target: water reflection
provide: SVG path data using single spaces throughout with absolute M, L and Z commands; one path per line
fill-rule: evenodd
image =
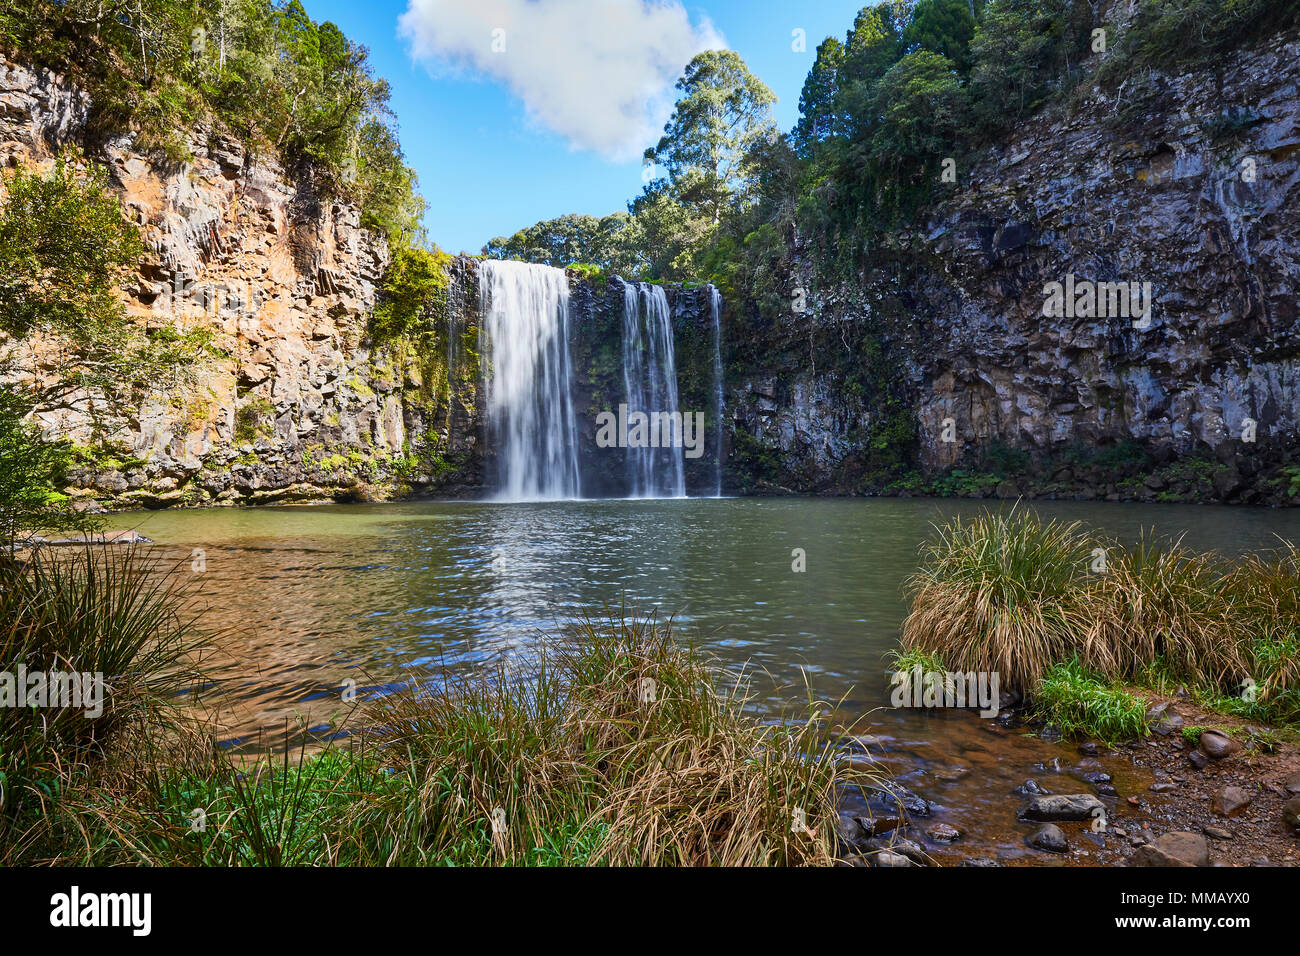
M 933 523 L 955 513 L 976 513 L 985 504 L 931 500 L 677 499 L 516 504 L 456 502 L 172 512 L 119 516 L 116 527 L 136 527 L 187 568 L 192 549 L 204 548 L 207 564 L 197 596 L 211 625 L 227 633 L 206 662 L 221 691 L 211 698 L 228 737 L 239 743 L 281 732 L 286 720 L 324 726 L 348 709 L 340 697 L 345 680 L 376 684 L 462 672 L 475 664 L 528 659 L 541 636 L 586 611 L 619 604 L 675 619 L 694 640 L 731 664 L 750 664 L 763 674 L 764 706 L 772 709 L 807 677 L 821 697 L 844 701 L 843 712 L 862 714 L 887 702 L 883 656 L 895 646 L 905 606 L 901 588 Z M 1300 538 L 1300 513 L 1212 507 L 1041 502 L 1033 507 L 1131 541 L 1145 528 L 1186 536 L 1187 544 L 1234 554 Z M 894 715 L 904 731 L 919 733 L 916 715 Z M 806 552 L 806 572 L 792 572 L 794 548 Z

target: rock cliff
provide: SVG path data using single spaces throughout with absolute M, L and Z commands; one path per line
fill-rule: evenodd
M 95 142 L 86 141 L 87 97 L 59 76 L 0 61 L 0 160 L 9 165 L 47 166 L 70 144 L 106 169 L 126 208 L 139 224 L 149 252 L 124 290 L 129 316 L 150 329 L 207 327 L 214 333 L 210 357 L 182 393 L 159 386 L 109 435 L 78 409 L 43 414 L 44 423 L 83 446 L 85 465 L 73 474 L 75 492 L 119 506 L 362 498 L 427 488 L 472 493 L 476 485 L 475 368 L 467 361 L 451 371 L 441 356 L 406 355 L 396 347 L 375 347 L 365 333 L 388 254 L 385 240 L 362 227 L 356 207 L 318 196 L 307 174 L 291 175 L 266 156 L 251 155 L 236 139 L 210 128 L 191 131 L 188 162 L 173 162 L 137 149 L 130 133 Z M 463 266 L 454 278 L 452 294 L 465 282 Z
M 1043 112 L 962 170 L 921 228 L 888 238 L 880 269 L 852 283 L 818 283 L 809 262 L 788 279 L 792 291 L 807 288 L 806 312 L 763 317 L 769 330 L 761 346 L 748 346 L 731 385 L 737 459 L 730 474 L 734 486 L 845 493 L 932 490 L 935 476 L 959 476 L 945 487 L 955 493 L 1282 502 L 1300 500 L 1300 315 L 1300 39 L 1289 35 L 1242 53 L 1220 69 L 1142 77 L 1140 100 L 1130 84 L 1113 94 L 1085 86 L 1067 103 Z M 1045 285 L 1071 282 L 1150 284 L 1150 320 L 1081 309 L 1045 317 Z M 914 421 L 916 441 L 908 453 L 918 472 L 906 480 L 881 481 L 872 472 L 870 441 L 886 394 L 898 399 Z M 865 368 L 864 328 L 883 351 L 886 370 Z

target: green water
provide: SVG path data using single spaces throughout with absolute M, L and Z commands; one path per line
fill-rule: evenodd
M 512 504 L 453 502 L 160 512 L 116 516 L 114 527 L 134 527 L 150 537 L 190 575 L 208 624 L 223 632 L 206 662 L 226 739 L 254 745 L 258 734 L 282 734 L 286 721 L 326 733 L 345 709 L 340 692 L 350 678 L 364 695 L 371 688 L 462 671 L 476 662 L 528 658 L 540 634 L 607 602 L 675 618 L 686 634 L 728 662 L 750 664 L 759 672 L 760 706 L 774 709 L 807 679 L 818 694 L 856 715 L 886 703 L 883 656 L 896 645 L 905 606 L 901 587 L 934 523 L 954 513 L 977 513 L 986 503 L 921 499 L 680 499 Z M 1131 541 L 1143 527 L 1185 536 L 1189 545 L 1231 553 L 1274 546 L 1277 536 L 1300 540 L 1300 512 L 1175 505 L 1036 503 L 1034 508 Z M 806 553 L 806 572 L 791 570 L 795 547 Z M 202 549 L 205 571 L 190 572 L 195 549 Z M 900 715 L 903 730 L 915 731 L 919 717 Z

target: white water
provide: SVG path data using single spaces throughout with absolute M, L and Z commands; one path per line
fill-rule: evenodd
M 672 414 L 679 412 L 673 336 L 669 306 L 665 291 L 661 286 L 644 283 L 624 283 L 623 367 L 626 401 L 629 411 Z M 679 442 L 675 448 L 630 447 L 626 449 L 630 498 L 685 497 L 684 451 Z
M 480 267 L 480 347 L 486 369 L 486 411 L 492 446 L 497 450 L 498 498 L 508 501 L 531 501 L 581 498 L 576 424 L 572 400 L 572 373 L 568 343 L 569 301 L 568 281 L 562 269 L 511 261 L 485 260 Z
M 715 497 L 721 497 L 723 413 L 724 406 L 723 391 L 723 377 L 720 348 L 720 327 L 721 295 L 716 286 L 710 285 L 710 307 L 713 336 L 715 391 L 715 412 L 714 416 L 715 434 Z

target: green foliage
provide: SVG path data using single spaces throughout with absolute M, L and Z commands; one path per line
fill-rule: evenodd
M 25 534 L 42 531 L 91 528 L 94 523 L 92 518 L 74 510 L 68 498 L 60 492 L 68 470 L 73 465 L 73 451 L 69 442 L 45 439 L 41 428 L 27 417 L 31 411 L 30 399 L 8 386 L 0 386 L 0 550 L 12 550 L 15 540 Z
M 1300 7 L 1291 0 L 1141 0 L 1135 14 L 1104 64 L 1100 75 L 1104 83 L 1113 88 L 1137 71 L 1153 67 L 1166 69 L 1226 52 L 1256 38 L 1300 25 Z
M 969 47 L 976 28 L 974 5 L 967 0 L 918 0 L 903 34 L 903 43 L 907 48 L 928 51 L 942 56 L 963 72 L 969 69 Z
M 587 263 L 611 273 L 625 273 L 633 263 L 628 260 L 626 249 L 626 232 L 632 219 L 626 212 L 617 212 L 603 217 L 571 214 L 540 222 L 519 231 L 509 237 L 494 237 L 482 250 L 484 256 L 497 259 L 512 259 L 560 267 L 576 263 Z
M 200 362 L 212 353 L 212 331 L 206 327 L 183 331 L 165 327 L 146 332 L 128 320 L 117 290 L 143 253 L 138 231 L 107 186 L 105 174 L 100 168 L 78 169 L 71 154 L 58 161 L 47 175 L 20 169 L 4 180 L 4 196 L 0 204 L 0 330 L 19 341 L 34 334 L 55 338 L 60 348 L 47 350 L 39 370 L 27 364 L 35 358 L 29 350 L 16 350 L 0 357 L 0 366 L 23 373 L 31 385 L 30 406 L 53 409 L 89 392 L 108 399 L 108 406 L 93 411 L 99 417 L 115 414 L 123 400 L 142 390 L 187 383 Z
M 876 181 L 879 194 L 900 205 L 904 197 L 928 193 L 931 184 L 938 180 L 940 158 L 953 155 L 965 118 L 965 92 L 950 60 L 927 50 L 907 55 L 888 70 L 877 85 L 872 102 L 872 113 L 880 119 L 865 150 L 866 172 Z
M 234 440 L 237 445 L 250 444 L 262 437 L 261 433 L 266 424 L 266 418 L 274 414 L 274 407 L 271 402 L 264 398 L 257 398 L 240 407 L 236 412 L 235 419 Z
M 675 199 L 697 214 L 716 224 L 729 200 L 743 201 L 753 176 L 752 149 L 777 134 L 770 111 L 776 96 L 751 73 L 738 55 L 728 50 L 711 50 L 695 55 L 675 87 L 682 93 L 657 145 L 645 152 L 645 158 L 664 168 Z
M 1056 664 L 1047 671 L 1035 687 L 1032 698 L 1036 715 L 1057 727 L 1067 737 L 1084 736 L 1098 738 L 1109 744 L 1146 737 L 1149 732 L 1145 717 L 1146 701 L 1120 686 L 1107 682 L 1082 667 L 1077 660 Z
M 841 131 L 838 125 L 840 118 L 835 108 L 840 74 L 843 69 L 845 46 L 833 37 L 828 37 L 818 46 L 813 66 L 805 81 L 799 101 L 800 117 L 791 137 L 798 144 L 802 156 L 808 157 L 814 145 Z
M 299 0 L 139 0 L 133 3 L 103 3 L 98 0 L 32 0 L 0 13 L 0 43 L 11 56 L 67 74 L 92 95 L 92 129 L 111 135 L 132 128 L 140 142 L 180 161 L 188 158 L 187 137 L 208 119 L 240 136 L 250 150 L 272 150 L 291 168 L 308 171 L 313 188 L 359 201 L 366 225 L 391 237 L 415 235 L 423 205 L 414 191 L 414 174 L 405 166 L 392 128 L 388 83 L 373 76 L 365 48 L 348 40 L 333 23 L 313 21 Z
M 380 297 L 371 322 L 371 334 L 380 342 L 432 333 L 432 317 L 440 311 L 445 311 L 445 294 L 448 284 L 447 266 L 451 258 L 435 246 L 431 248 L 413 247 L 399 247 L 394 253 L 381 283 Z
M 108 191 L 105 171 L 97 167 L 80 176 L 71 155 L 58 162 L 47 176 L 20 168 L 3 180 L 4 195 L 0 210 L 0 330 L 19 339 L 38 329 L 90 338 L 99 327 L 119 321 L 122 309 L 115 293 L 120 282 L 144 252 L 137 230 L 127 217 L 116 197 Z
M 1095 25 L 1090 4 L 1079 0 L 991 0 L 970 46 L 973 65 L 970 76 L 972 111 L 976 131 L 983 136 L 995 135 L 1037 108 L 1048 95 L 1067 88 L 1084 59 L 1091 54 L 1091 30 Z

